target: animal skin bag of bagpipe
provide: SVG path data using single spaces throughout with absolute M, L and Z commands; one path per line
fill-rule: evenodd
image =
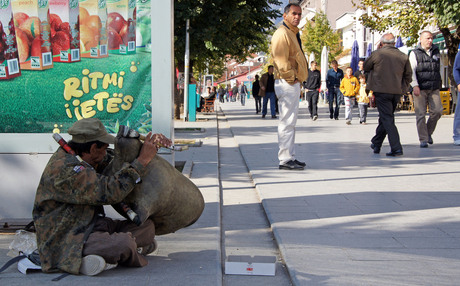
M 138 215 L 141 223 L 149 219 L 154 221 L 157 236 L 175 232 L 196 222 L 203 212 L 205 204 L 202 194 L 196 185 L 175 168 L 167 161 L 159 156 L 155 156 L 147 167 L 148 171 L 141 177 L 142 181 L 123 201 Z M 114 153 L 114 158 L 110 165 L 105 169 L 104 174 L 111 175 L 117 172 L 125 162 L 132 162 L 137 158 L 143 143 L 139 138 L 122 137 L 119 132 L 116 139 Z M 113 206 L 122 216 L 129 217 L 119 204 Z

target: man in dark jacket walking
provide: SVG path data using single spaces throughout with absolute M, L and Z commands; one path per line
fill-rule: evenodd
M 265 118 L 267 111 L 267 104 L 270 99 L 270 109 L 272 117 L 276 119 L 276 110 L 275 89 L 274 68 L 273 64 L 268 66 L 268 71 L 262 75 L 260 82 L 260 88 L 259 95 L 263 97 L 262 114 L 262 118 Z
M 255 102 L 256 112 L 258 115 L 261 110 L 261 98 L 259 95 L 260 88 L 259 75 L 255 75 L 255 80 L 252 85 L 252 94 L 254 98 Z
M 433 44 L 433 36 L 431 32 L 427 31 L 423 31 L 420 36 L 420 44 L 411 53 L 409 57 L 413 74 L 411 85 L 413 87 L 414 105 L 417 129 L 421 148 L 426 148 L 429 144 L 433 144 L 432 134 L 436 128 L 437 122 L 441 117 L 443 108 L 440 96 L 440 90 L 442 81 L 440 71 L 440 55 L 439 48 Z M 427 106 L 429 110 L 429 116 L 428 120 L 425 119 Z
M 304 82 L 304 87 L 307 91 L 306 98 L 308 103 L 308 107 L 311 119 L 314 121 L 318 118 L 317 107 L 318 100 L 319 94 L 319 89 L 321 85 L 321 76 L 320 71 L 317 70 L 317 61 L 312 61 L 310 66 L 310 70 L 308 72 L 308 77 L 306 82 Z
M 327 72 L 326 79 L 326 84 L 328 91 L 328 96 L 330 115 L 330 119 L 338 120 L 340 107 L 343 97 L 342 93 L 340 91 L 340 83 L 344 76 L 343 70 L 338 67 L 338 63 L 335 59 L 331 63 L 332 68 Z M 335 101 L 335 109 L 332 107 Z
M 225 90 L 222 85 L 221 85 L 218 90 L 218 94 L 219 100 L 221 103 L 224 103 L 224 99 L 226 91 Z
M 403 53 L 394 47 L 395 43 L 395 39 L 393 34 L 389 33 L 382 36 L 381 42 L 383 47 L 378 50 L 374 51 L 364 64 L 364 71 L 368 73 L 368 89 L 373 91 L 376 99 L 377 108 L 379 113 L 379 121 L 375 136 L 371 139 L 372 144 L 371 147 L 376 154 L 380 153 L 381 146 L 387 134 L 391 149 L 387 156 L 399 156 L 403 155 L 403 150 L 400 141 L 399 133 L 395 124 L 394 112 L 402 94 L 405 94 L 412 79 L 412 72 L 408 56 Z

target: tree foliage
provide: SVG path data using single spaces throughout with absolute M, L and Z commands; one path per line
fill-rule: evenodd
M 408 37 L 407 45 L 410 46 L 417 43 L 419 39 L 419 32 L 431 26 L 436 26 L 443 35 L 448 53 L 449 68 L 448 69 L 449 79 L 453 82 L 452 68 L 459 45 L 460 41 L 460 4 L 458 0 L 401 0 L 397 1 L 379 0 L 353 0 L 354 4 L 365 11 L 370 11 L 366 14 L 363 14 L 360 19 L 364 25 L 376 31 L 383 32 L 393 28 L 399 30 L 401 37 Z
M 206 71 L 220 78 L 225 68 L 225 61 L 230 57 L 242 62 L 250 55 L 256 52 L 269 50 L 267 37 L 274 27 L 273 20 L 280 16 L 280 12 L 273 9 L 271 5 L 278 5 L 282 3 L 276 0 L 174 0 L 174 52 L 176 64 L 180 71 L 184 71 L 186 36 L 186 20 L 190 19 L 189 38 L 190 67 L 196 76 Z M 180 106 L 183 102 L 183 96 L 182 91 L 176 91 L 174 99 L 175 109 L 175 119 L 180 117 Z
M 326 15 L 322 13 L 317 14 L 312 21 L 307 22 L 304 28 L 301 36 L 304 50 L 308 54 L 314 53 L 316 59 L 321 59 L 321 55 L 323 47 L 326 46 L 328 47 L 329 55 L 329 61 L 331 61 L 337 57 L 342 51 L 341 42 L 341 36 L 339 32 L 334 32 L 331 27 Z
M 358 7 L 366 11 L 370 7 L 370 13 L 362 15 L 360 19 L 364 25 L 376 31 L 383 32 L 389 29 L 394 28 L 398 29 L 401 36 L 408 37 L 407 45 L 410 46 L 417 43 L 419 31 L 430 25 L 434 25 L 435 23 L 432 13 L 430 13 L 426 7 L 421 5 L 420 0 L 386 1 L 388 0 L 361 0 Z
M 198 69 L 212 68 L 215 64 L 218 70 L 219 64 L 224 62 L 227 56 L 243 61 L 252 53 L 268 50 L 267 36 L 274 27 L 272 20 L 280 16 L 279 12 L 271 8 L 271 5 L 280 5 L 278 0 L 249 0 L 245 1 L 239 0 L 176 0 L 174 11 L 175 57 L 180 66 L 185 54 L 186 19 L 190 19 L 190 59 Z
M 460 23 L 460 2 L 457 0 L 420 0 L 421 4 L 431 13 L 434 15 L 439 27 L 448 27 L 452 25 L 457 27 Z

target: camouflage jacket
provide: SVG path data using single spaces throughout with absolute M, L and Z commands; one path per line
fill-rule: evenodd
M 85 162 L 81 162 L 74 156 L 67 153 L 60 147 L 50 159 L 42 175 L 36 194 L 33 211 L 33 218 L 37 233 L 37 242 L 40 255 L 42 270 L 47 272 L 63 271 L 78 275 L 81 263 L 83 246 L 83 238 L 95 214 L 105 205 L 117 203 L 123 200 L 133 189 L 137 181 L 146 170 L 136 159 L 132 164 L 125 163 L 120 171 L 111 176 L 102 175 Z M 110 161 L 112 157 L 108 155 L 105 161 Z

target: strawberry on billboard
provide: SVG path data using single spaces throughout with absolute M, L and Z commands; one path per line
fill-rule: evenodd
M 0 42 L 0 127 L 0 133 L 51 133 L 57 129 L 64 133 L 77 119 L 95 117 L 99 118 L 111 132 L 116 132 L 120 124 L 127 125 L 143 133 L 151 131 L 151 53 L 144 47 L 136 47 L 136 1 L 130 0 L 87 0 L 0 0 L 0 32 L 2 36 Z

